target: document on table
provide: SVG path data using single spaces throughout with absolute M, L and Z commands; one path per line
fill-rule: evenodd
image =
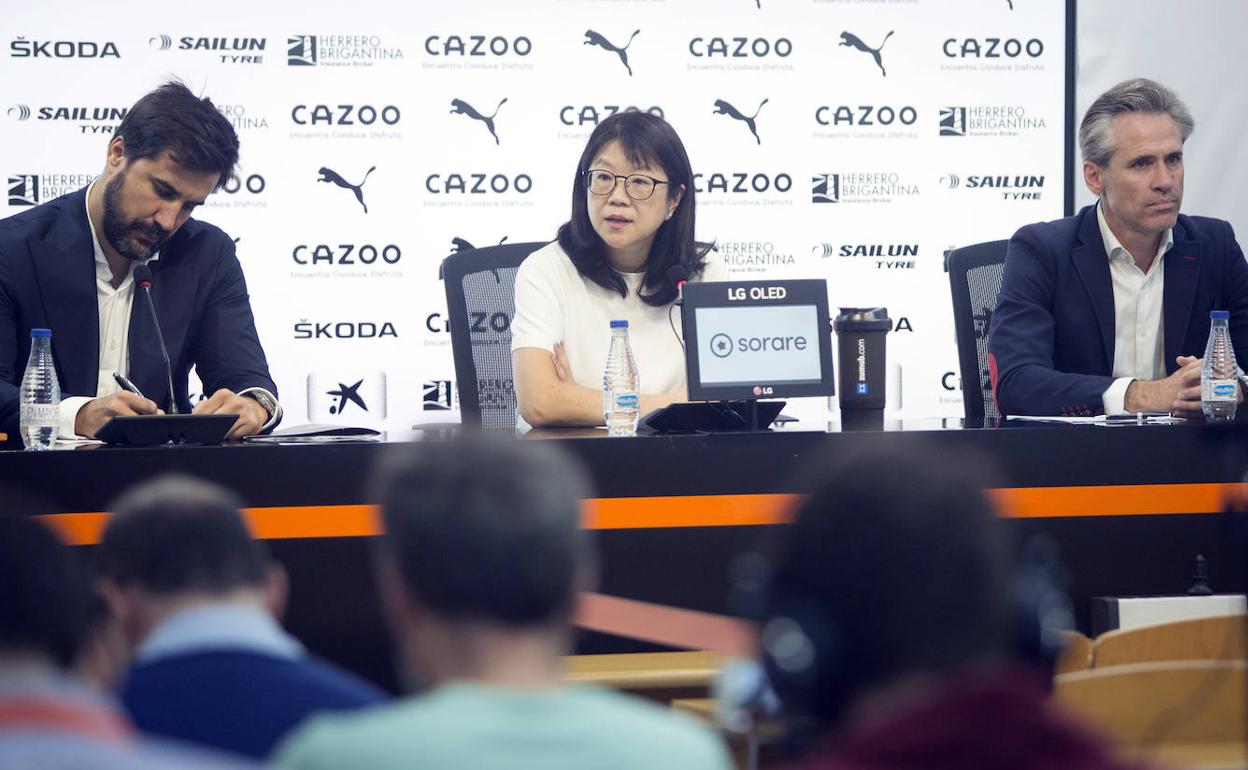
M 1045 416 L 1009 416 L 1008 420 L 1015 421 L 1069 424 L 1074 425 L 1096 425 L 1108 427 L 1134 425 L 1161 425 L 1182 424 L 1186 422 L 1186 418 L 1173 415 L 1169 413 L 1128 413 L 1126 414 L 1087 416 L 1063 416 L 1059 415 Z

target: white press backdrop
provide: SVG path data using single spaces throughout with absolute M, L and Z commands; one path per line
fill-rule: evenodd
M 462 240 L 474 245 L 550 239 L 567 214 L 575 162 L 595 121 L 620 108 L 660 111 L 682 135 L 698 175 L 699 237 L 716 241 L 736 277 L 827 277 L 832 305 L 887 306 L 898 327 L 889 338 L 890 407 L 906 416 L 959 415 L 961 407 L 944 251 L 953 246 L 1006 237 L 1022 224 L 1063 215 L 1065 2 L 1048 0 L 558 0 L 332 4 L 289 0 L 155 6 L 124 0 L 102 6 L 48 0 L 5 8 L 0 59 L 0 164 L 6 181 L 5 216 L 85 184 L 102 166 L 107 138 L 128 104 L 169 76 L 179 77 L 223 106 L 243 142 L 240 183 L 214 196 L 197 215 L 236 237 L 262 339 L 291 422 L 338 421 L 400 429 L 422 421 L 455 419 L 454 376 L 438 262 Z M 357 383 L 365 409 L 328 393 Z M 822 399 L 791 406 L 799 416 L 822 413 Z M 721 99 L 754 120 L 752 126 L 715 108 Z M 625 53 L 588 44 L 600 38 Z M 360 191 L 322 181 L 339 178 Z

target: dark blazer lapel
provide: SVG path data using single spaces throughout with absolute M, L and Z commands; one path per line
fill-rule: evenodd
M 1177 369 L 1176 357 L 1180 355 L 1203 355 L 1203 350 L 1187 350 L 1183 349 L 1199 279 L 1203 242 L 1189 238 L 1186 230 L 1180 219 L 1173 231 L 1174 244 L 1164 257 L 1163 321 L 1166 371 L 1171 373 Z
M 1072 252 L 1072 260 L 1076 271 L 1084 285 L 1095 313 L 1108 368 L 1112 370 L 1114 358 L 1115 319 L 1113 291 L 1107 254 L 1099 229 L 1095 205 L 1084 209 L 1077 236 L 1078 242 Z
M 47 323 L 53 331 L 53 351 L 58 364 L 65 395 L 95 395 L 99 360 L 99 321 L 93 246 L 85 206 L 85 190 L 65 200 L 57 221 L 45 239 L 28 241 L 43 310 Z

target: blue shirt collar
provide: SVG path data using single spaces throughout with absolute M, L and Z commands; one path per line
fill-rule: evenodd
M 283 630 L 270 614 L 259 607 L 242 603 L 223 603 L 200 604 L 177 612 L 156 626 L 138 648 L 134 657 L 135 664 L 149 663 L 159 659 L 208 651 L 228 650 L 249 652 L 294 660 L 306 654 L 303 646 Z

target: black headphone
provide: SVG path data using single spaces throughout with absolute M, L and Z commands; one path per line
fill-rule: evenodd
M 761 680 L 742 702 L 727 705 L 726 709 L 750 710 L 778 697 L 784 720 L 792 732 L 805 732 L 838 716 L 861 686 L 878 678 L 882 663 L 873 653 L 873 647 L 832 612 L 810 589 L 788 576 L 777 574 L 769 559 L 756 551 L 739 558 L 733 565 L 732 604 L 739 614 L 759 621 Z M 1063 588 L 1065 582 L 1055 542 L 1047 536 L 1034 536 L 1023 544 L 1012 579 L 1010 651 L 1015 659 L 1051 674 L 1065 641 L 1062 633 L 1074 627 L 1071 603 Z

